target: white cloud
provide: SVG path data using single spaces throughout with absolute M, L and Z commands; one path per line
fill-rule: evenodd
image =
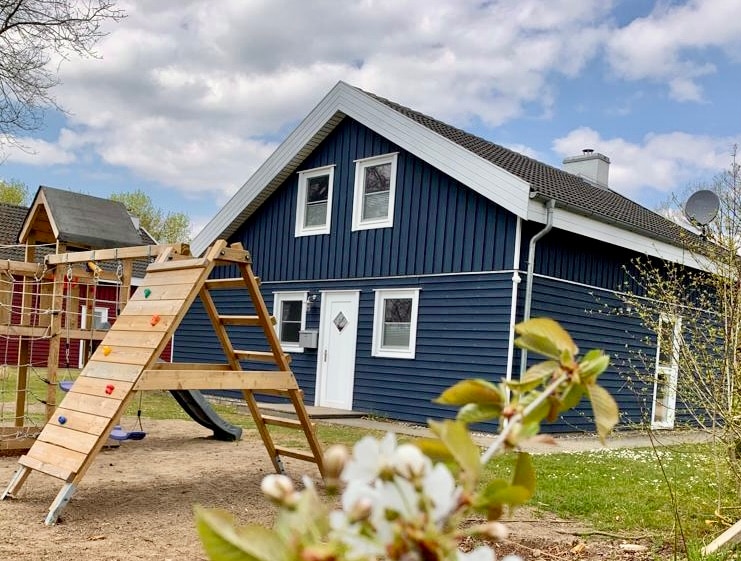
M 59 101 L 70 113 L 66 142 L 74 142 L 80 152 L 93 150 L 104 162 L 127 168 L 140 177 L 169 185 L 189 194 L 215 191 L 225 195 L 237 188 L 274 147 L 276 142 L 340 79 L 460 125 L 474 118 L 494 126 L 521 115 L 525 104 L 550 112 L 554 97 L 548 78 L 553 75 L 575 75 L 594 55 L 607 30 L 601 22 L 611 6 L 589 0 L 503 0 L 478 4 L 437 0 L 425 3 L 423 11 L 413 0 L 356 1 L 339 4 L 333 1 L 301 2 L 282 0 L 261 3 L 223 0 L 217 6 L 204 0 L 170 1 L 125 4 L 129 17 L 112 27 L 112 33 L 97 46 L 101 59 L 66 61 L 61 68 L 62 85 L 56 91 Z
M 609 183 L 611 188 L 634 199 L 638 199 L 642 189 L 649 188 L 667 193 L 690 182 L 704 179 L 708 181 L 730 165 L 732 148 L 741 138 L 718 138 L 677 132 L 645 135 L 641 143 L 633 143 L 620 138 L 603 139 L 598 132 L 590 128 L 583 127 L 574 130 L 564 137 L 556 139 L 553 143 L 553 150 L 563 157 L 579 154 L 585 148 L 590 148 L 609 157 L 611 161 Z
M 71 163 L 75 160 L 75 156 L 61 137 L 59 143 L 51 143 L 45 140 L 28 137 L 22 137 L 17 139 L 13 144 L 0 142 L 0 162 L 5 161 L 11 163 L 32 165 L 39 166 L 48 166 Z
M 623 28 L 615 29 L 607 43 L 608 60 L 618 76 L 631 80 L 651 79 L 668 83 L 671 97 L 678 101 L 701 101 L 702 89 L 696 79 L 717 72 L 717 67 L 706 58 L 716 50 L 725 51 L 729 57 L 734 58 L 741 43 L 741 0 L 692 0 L 678 6 L 668 2 L 659 2 L 653 12 L 647 17 L 635 19 Z

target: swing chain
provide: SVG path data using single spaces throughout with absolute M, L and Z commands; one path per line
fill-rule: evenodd
M 73 270 L 71 264 L 68 263 L 67 267 L 66 276 L 68 283 L 71 283 L 74 277 L 73 274 Z

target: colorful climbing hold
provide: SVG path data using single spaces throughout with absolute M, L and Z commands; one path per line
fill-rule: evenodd
M 65 416 L 59 416 L 58 419 L 59 424 L 63 425 L 65 424 L 67 420 Z
M 115 388 L 115 386 L 111 384 L 107 384 L 105 388 L 105 392 L 107 395 L 111 395 L 113 392 Z
M 103 352 L 104 356 L 108 356 L 111 353 L 112 349 L 108 346 L 103 346 Z
M 143 292 L 145 298 L 148 298 L 151 294 L 151 289 L 149 288 L 145 288 Z
M 150 325 L 154 326 L 160 321 L 160 317 L 159 314 L 153 314 L 150 320 Z

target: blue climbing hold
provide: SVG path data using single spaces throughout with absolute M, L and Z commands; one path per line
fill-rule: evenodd
M 58 419 L 59 424 L 63 425 L 65 424 L 67 420 L 65 416 L 59 416 Z

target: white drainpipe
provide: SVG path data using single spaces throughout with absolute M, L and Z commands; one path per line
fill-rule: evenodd
M 530 319 L 534 271 L 536 243 L 541 239 L 552 229 L 555 204 L 555 200 L 551 199 L 545 204 L 546 212 L 546 224 L 544 228 L 533 236 L 530 240 L 527 267 L 527 273 L 526 290 L 524 308 L 523 321 Z M 522 349 L 521 354 L 520 375 L 521 379 L 527 368 L 527 349 Z
M 522 226 L 522 219 L 517 216 L 516 229 L 516 234 L 514 246 L 511 304 L 508 348 L 506 372 L 506 380 L 511 382 L 513 369 L 514 353 L 514 337 L 515 339 L 514 327 L 516 322 L 517 302 L 518 289 L 521 279 L 519 274 Z M 509 401 L 509 392 L 507 392 L 507 401 Z

